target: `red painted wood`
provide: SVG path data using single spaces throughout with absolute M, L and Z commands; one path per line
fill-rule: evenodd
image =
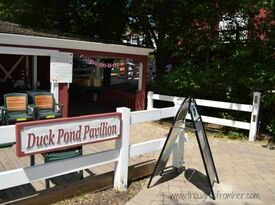
M 142 73 L 142 77 L 141 82 L 142 80 L 141 88 L 142 89 L 138 91 L 137 94 L 136 101 L 137 99 L 136 106 L 137 106 L 135 110 L 144 110 L 145 108 L 145 100 L 146 86 L 147 70 L 147 56 L 142 56 L 141 60 L 139 61 L 142 63 L 143 67 Z
M 135 109 L 136 111 L 140 110 L 144 110 L 145 102 L 145 94 L 144 92 L 140 90 L 141 91 L 137 91 L 135 101 Z
M 63 109 L 63 117 L 68 117 L 68 105 L 69 107 L 68 103 L 69 99 L 68 87 L 66 83 L 60 83 L 59 86 L 59 103 L 63 105 L 64 106 Z
M 120 58 L 127 58 L 136 60 L 141 61 L 144 57 L 147 58 L 147 56 L 138 55 L 128 54 L 119 53 L 105 52 L 96 51 L 84 50 L 68 49 L 64 49 L 60 48 L 59 50 L 65 52 L 72 52 L 74 55 L 74 57 L 80 57 L 80 55 L 83 55 L 88 57 L 92 57 L 96 56 L 101 57 Z
M 118 107 L 127 107 L 131 109 L 131 110 L 135 110 L 135 106 L 136 96 L 130 93 L 124 92 L 116 89 L 110 88 L 104 88 L 104 89 L 100 95 L 99 98 L 99 104 L 109 107 L 115 108 Z
M 75 57 L 82 55 L 89 57 L 90 56 L 106 57 L 115 58 L 128 58 L 136 60 L 142 62 L 143 66 L 142 85 L 142 89 L 141 87 L 142 96 L 139 91 L 138 99 L 138 102 L 135 103 L 135 106 L 138 105 L 138 110 L 146 108 L 145 107 L 145 100 L 146 84 L 147 64 L 147 56 L 139 55 L 128 54 L 120 53 L 104 52 L 85 50 L 70 49 L 58 48 L 43 47 L 33 46 L 15 46 L 18 47 L 33 48 L 37 48 L 44 49 L 42 48 L 49 49 L 53 49 L 66 52 L 71 52 L 73 53 Z M 69 96 L 68 91 L 67 84 L 60 84 L 59 87 L 59 99 L 60 103 L 64 105 L 64 117 L 68 117 L 68 102 Z M 14 47 L 13 45 L 6 45 L 2 44 L 3 46 L 7 46 Z

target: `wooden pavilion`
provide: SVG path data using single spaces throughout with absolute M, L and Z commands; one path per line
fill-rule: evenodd
M 105 58 L 114 59 L 132 59 L 139 62 L 139 76 L 138 87 L 135 95 L 123 94 L 123 92 L 112 92 L 112 96 L 113 100 L 118 100 L 117 106 L 128 106 L 133 109 L 138 110 L 144 109 L 145 103 L 146 82 L 147 64 L 147 58 L 150 52 L 153 52 L 153 49 L 119 44 L 94 42 L 68 37 L 30 32 L 15 32 L 11 33 L 0 33 L 0 78 L 1 82 L 20 79 L 25 81 L 33 91 L 34 90 L 39 88 L 36 86 L 49 87 L 58 102 L 64 105 L 64 115 L 68 116 L 69 85 L 71 82 L 54 81 L 50 80 L 51 68 L 54 63 L 54 57 L 60 55 L 71 56 L 78 59 L 80 56 Z M 105 101 L 108 101 L 108 96 L 105 95 Z M 113 96 L 115 95 L 122 95 L 120 96 Z M 123 104 L 118 103 L 123 102 Z

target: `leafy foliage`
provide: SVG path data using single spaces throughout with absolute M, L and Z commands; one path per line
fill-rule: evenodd
M 128 0 L 118 0 L 114 1 L 106 0 L 58 0 L 60 1 L 52 0 L 8 0 L 10 1 L 0 0 L 0 19 L 17 23 L 34 28 L 38 28 L 61 31 L 79 35 L 108 40 L 113 40 L 120 41 L 121 35 L 125 32 L 128 19 Z
M 262 103 L 261 113 L 262 129 L 267 128 L 267 131 L 274 134 L 275 83 L 275 79 L 274 20 L 274 11 L 273 2 L 265 2 L 239 1 L 232 4 L 229 1 L 220 3 L 215 14 L 209 13 L 211 6 L 211 2 L 202 5 L 196 4 L 192 11 L 194 16 L 198 15 L 197 19 L 194 25 L 189 27 L 187 31 L 181 35 L 182 40 L 175 52 L 181 58 L 181 63 L 170 73 L 157 83 L 155 90 L 160 93 L 167 94 L 185 96 L 191 95 L 195 97 L 245 103 L 251 101 L 253 91 L 260 91 L 262 94 Z M 230 22 L 227 27 L 223 32 L 223 39 L 220 32 L 212 27 L 223 18 Z M 247 24 L 243 25 L 236 18 L 236 13 L 241 13 L 243 18 L 248 19 Z M 259 17 L 259 12 L 262 13 Z
M 58 1 L 52 0 L 0 0 L 0 19 L 6 20 L 33 27 L 64 31 L 85 36 L 120 41 L 123 35 L 143 37 L 142 45 L 156 47 L 155 55 L 158 79 L 165 75 L 165 65 L 170 63 L 177 64 L 176 69 L 157 83 L 156 90 L 161 93 L 184 96 L 188 95 L 203 98 L 241 102 L 249 102 L 253 91 L 262 91 L 262 124 L 270 133 L 274 133 L 275 83 L 274 16 L 274 0 L 229 0 L 225 1 L 207 0 L 198 1 L 192 0 L 119 0 L 115 1 L 107 0 L 62 0 Z

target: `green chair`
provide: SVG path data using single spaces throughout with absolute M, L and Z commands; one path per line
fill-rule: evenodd
M 45 164 L 46 163 L 54 161 L 66 159 L 75 157 L 80 156 L 83 154 L 82 147 L 81 145 L 80 147 L 64 150 L 53 152 L 51 152 L 43 154 Z M 50 184 L 49 180 L 51 179 L 46 179 L 46 188 L 50 188 Z M 83 177 L 83 171 L 80 171 L 79 173 L 81 180 Z
M 44 119 L 59 118 L 63 116 L 63 106 L 59 104 L 55 103 L 54 97 L 52 93 L 46 92 L 37 92 L 32 95 L 33 99 L 34 107 L 36 115 L 36 119 L 39 120 Z M 74 157 L 81 156 L 82 154 L 82 147 L 79 147 L 75 148 L 69 149 L 53 152 L 51 152 L 43 154 L 45 164 L 46 163 L 54 161 L 66 159 Z M 49 180 L 51 179 L 46 179 L 46 188 L 50 188 L 50 185 Z M 55 110 L 55 106 L 58 106 L 59 110 L 59 112 Z M 83 178 L 83 171 L 80 171 L 81 178 Z M 34 165 L 34 159 L 32 160 L 31 158 L 31 165 Z
M 32 107 L 28 105 L 28 99 L 27 94 L 23 93 L 10 93 L 4 95 L 4 105 L 2 108 L 2 114 L 1 114 L 4 124 L 9 125 L 7 124 L 14 123 L 24 121 L 34 120 L 34 116 L 32 112 L 31 114 L 29 111 L 34 109 Z
M 33 100 L 35 112 L 36 117 L 35 118 L 39 120 L 42 119 L 58 118 L 63 116 L 63 105 L 55 103 L 54 97 L 52 93 L 48 92 L 38 92 L 33 94 Z M 59 108 L 57 112 L 55 108 L 56 106 Z

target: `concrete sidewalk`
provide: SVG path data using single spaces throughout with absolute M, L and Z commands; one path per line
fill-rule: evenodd
M 185 147 L 185 166 L 180 174 L 176 175 L 171 170 L 167 169 L 162 177 L 155 177 L 151 188 L 144 187 L 138 194 L 127 203 L 127 205 L 140 205 L 179 204 L 275 204 L 275 150 L 271 150 L 262 146 L 263 144 L 258 142 L 238 141 L 210 138 L 209 141 L 220 182 L 219 184 L 215 183 L 213 188 L 216 196 L 216 200 L 211 199 L 208 195 L 210 191 L 206 180 L 204 167 L 196 139 L 194 136 L 189 136 L 189 140 Z

